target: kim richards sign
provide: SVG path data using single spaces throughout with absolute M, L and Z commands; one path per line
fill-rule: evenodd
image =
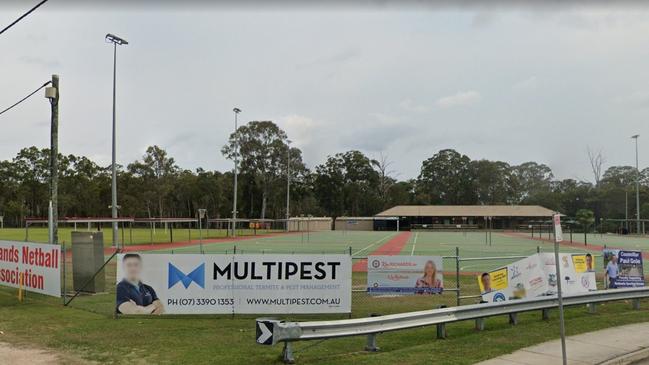
M 346 313 L 351 312 L 351 257 L 346 255 L 246 255 L 178 254 L 147 254 L 127 253 L 118 255 L 116 312 L 124 314 L 231 314 Z
M 61 297 L 61 288 L 60 265 L 61 258 L 59 245 L 6 241 L 0 241 L 0 285 L 10 286 L 16 288 L 22 288 L 28 291 L 57 297 Z

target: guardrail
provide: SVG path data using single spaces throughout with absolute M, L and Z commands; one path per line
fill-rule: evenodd
M 446 338 L 445 324 L 459 321 L 476 320 L 476 330 L 484 330 L 484 318 L 509 314 L 511 324 L 517 324 L 517 313 L 542 310 L 542 318 L 547 319 L 549 310 L 558 306 L 557 296 L 547 296 L 527 300 L 471 305 L 364 318 L 343 320 L 299 322 L 287 322 L 275 319 L 261 318 L 256 320 L 256 336 L 258 345 L 274 345 L 280 342 L 284 342 L 282 358 L 285 363 L 294 363 L 292 342 L 298 341 L 367 335 L 366 351 L 378 351 L 376 340 L 379 333 L 436 325 L 438 338 Z M 595 310 L 595 303 L 623 300 L 632 300 L 634 310 L 639 308 L 639 299 L 649 297 L 649 287 L 634 288 L 597 291 L 564 297 L 563 306 L 588 305 L 591 312 Z

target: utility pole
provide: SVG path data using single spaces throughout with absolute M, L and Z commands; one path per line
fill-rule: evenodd
M 635 139 L 635 148 L 636 170 L 636 226 L 638 236 L 641 234 L 640 217 L 640 209 L 639 186 L 639 180 L 640 174 L 638 160 L 638 139 L 639 135 L 635 135 L 630 138 Z
M 290 208 L 290 178 L 291 180 L 290 173 L 290 145 L 291 141 L 289 139 L 287 142 L 287 181 L 286 204 L 286 232 L 290 231 L 289 230 Z
M 552 215 L 554 231 L 554 248 L 555 270 L 557 285 L 557 292 L 560 326 L 560 331 L 562 355 L 562 361 L 563 365 L 567 365 L 567 358 L 565 334 L 564 308 L 563 304 L 562 281 L 563 279 L 561 275 L 559 255 L 559 243 L 562 242 L 562 231 L 559 212 Z
M 51 210 L 51 225 L 50 229 L 51 233 L 50 244 L 58 244 L 58 164 L 58 127 L 59 111 L 58 107 L 59 101 L 59 75 L 52 75 L 51 86 L 46 88 L 46 98 L 50 99 L 51 109 L 51 129 L 50 152 L 50 197 L 52 209 Z
M 238 115 L 241 111 L 241 109 L 234 107 L 233 111 L 235 114 L 235 140 L 234 163 L 234 181 L 233 196 L 232 227 L 232 237 L 236 237 L 236 229 L 237 207 L 237 202 L 238 170 L 238 161 L 239 145 L 239 141 L 237 133 L 238 127 Z
M 111 215 L 113 220 L 112 225 L 112 237 L 113 247 L 119 247 L 118 242 L 118 223 L 116 220 L 118 217 L 117 192 L 117 179 L 116 156 L 116 53 L 117 45 L 128 45 L 127 41 L 112 34 L 107 34 L 104 39 L 108 42 L 113 43 L 114 48 L 113 57 L 113 89 L 112 112 L 112 173 L 111 196 Z

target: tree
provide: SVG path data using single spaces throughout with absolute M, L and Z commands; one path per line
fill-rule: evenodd
M 576 219 L 579 224 L 583 227 L 584 231 L 584 243 L 587 244 L 587 235 L 589 228 L 595 221 L 594 214 L 592 210 L 586 209 L 580 209 L 576 214 Z
M 173 187 L 173 182 L 179 170 L 178 166 L 176 166 L 174 158 L 168 156 L 167 152 L 163 149 L 155 145 L 147 148 L 142 160 L 134 162 L 128 166 L 129 172 L 143 181 L 142 185 L 148 191 L 144 194 L 147 202 L 146 206 L 149 216 L 151 216 L 152 201 L 157 201 L 158 216 L 165 217 L 164 201 L 168 199 Z
M 379 180 L 377 190 L 378 188 L 378 195 L 382 205 L 382 209 L 388 208 L 389 202 L 389 193 L 392 186 L 397 182 L 391 175 L 395 174 L 395 171 L 390 168 L 393 162 L 389 160 L 388 156 L 381 153 L 378 160 L 371 160 L 371 164 L 375 169 L 377 171 Z
M 509 164 L 499 161 L 480 160 L 478 161 L 471 161 L 471 173 L 478 204 L 508 204 L 513 203 L 512 195 L 512 173 Z
M 475 194 L 473 188 L 473 177 L 471 173 L 471 162 L 470 158 L 451 149 L 448 149 L 440 151 L 436 154 L 422 163 L 421 171 L 417 181 L 417 187 L 428 204 L 474 204 L 476 200 Z

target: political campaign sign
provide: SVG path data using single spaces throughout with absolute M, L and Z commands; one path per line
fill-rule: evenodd
M 406 256 L 397 255 L 395 256 L 369 256 L 367 260 L 367 289 L 370 294 L 375 295 L 411 295 L 440 294 L 443 290 L 442 258 L 439 256 Z
M 643 261 L 642 252 L 638 251 L 614 249 L 603 249 L 605 281 L 607 288 L 617 288 L 640 287 L 644 286 Z
M 116 290 L 116 312 L 124 314 L 203 314 L 233 313 L 262 314 L 317 313 L 347 313 L 351 311 L 351 257 L 346 255 L 246 255 L 170 254 L 148 254 L 126 253 L 117 255 Z
M 6 241 L 0 241 L 0 285 L 8 286 L 42 294 L 58 297 L 62 296 L 61 295 L 60 262 L 61 258 L 59 245 Z
M 540 260 L 537 254 L 489 272 L 481 273 L 477 278 L 483 301 L 488 302 L 498 302 L 535 297 L 544 294 L 547 290 L 546 276 Z
M 565 295 L 577 294 L 597 290 L 594 263 L 592 255 L 588 253 L 560 253 L 559 255 L 561 278 L 562 276 L 562 293 Z M 552 295 L 557 294 L 557 284 L 555 258 L 553 253 L 540 253 L 539 256 L 542 262 L 544 270 L 546 274 L 547 290 L 547 295 Z
M 554 253 L 539 253 L 492 271 L 486 272 L 478 276 L 478 281 L 483 301 L 490 302 L 495 302 L 536 297 L 543 295 L 553 295 L 557 293 L 557 280 Z M 593 255 L 586 253 L 560 253 L 559 257 L 562 280 L 562 292 L 567 295 L 582 293 L 590 291 L 597 290 Z

